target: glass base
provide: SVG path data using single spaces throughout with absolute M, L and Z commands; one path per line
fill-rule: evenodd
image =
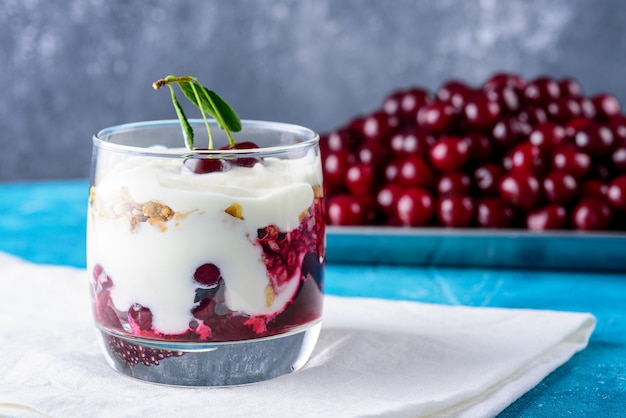
M 225 386 L 240 385 L 263 381 L 293 372 L 301 368 L 308 360 L 318 339 L 321 327 L 321 320 L 305 327 L 283 334 L 266 338 L 233 342 L 211 343 L 185 343 L 165 341 L 158 341 L 124 337 L 99 329 L 97 333 L 102 350 L 109 364 L 116 370 L 128 376 L 154 383 L 179 386 Z

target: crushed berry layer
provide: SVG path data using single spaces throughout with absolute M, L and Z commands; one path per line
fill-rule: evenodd
M 97 265 L 93 270 L 94 315 L 99 324 L 115 333 L 151 339 L 191 342 L 221 342 L 260 338 L 283 333 L 318 319 L 322 313 L 324 257 L 324 207 L 321 199 L 317 199 L 304 215 L 298 228 L 286 233 L 271 225 L 259 230 L 256 242 L 263 250 L 263 258 L 271 282 L 265 296 L 270 299 L 281 291 L 289 280 L 300 280 L 298 290 L 282 311 L 271 315 L 248 315 L 242 312 L 232 311 L 226 307 L 224 298 L 225 284 L 218 266 L 208 263 L 198 267 L 193 279 L 198 285 L 194 294 L 188 295 L 194 304 L 190 313 L 192 318 L 186 331 L 179 334 L 163 334 L 153 326 L 151 308 L 135 303 L 128 307 L 121 308 L 114 305 L 110 294 L 115 285 L 114 278 L 107 275 L 103 266 Z M 164 358 L 180 354 L 177 353 L 143 348 L 114 337 L 109 338 L 109 348 L 128 364 L 156 364 Z
M 119 338 L 111 336 L 109 336 L 107 340 L 108 348 L 123 361 L 131 366 L 135 366 L 142 363 L 145 366 L 159 365 L 163 359 L 171 357 L 179 357 L 185 354 L 182 352 L 178 352 L 148 348 L 141 345 L 130 343 Z

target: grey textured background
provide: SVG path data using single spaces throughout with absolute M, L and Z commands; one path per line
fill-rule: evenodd
M 478 1 L 450 0 L 315 0 L 143 1 L 117 0 L 0 0 L 0 73 L 3 83 L 0 95 L 0 180 L 87 177 L 89 170 L 92 134 L 101 128 L 124 122 L 175 117 L 167 92 L 153 92 L 151 82 L 167 74 L 192 74 L 230 101 L 244 119 L 267 119 L 298 123 L 325 132 L 344 123 L 353 116 L 375 110 L 391 90 L 418 84 L 433 90 L 450 78 L 459 78 L 476 85 L 498 70 L 516 71 L 529 78 L 539 75 L 573 76 L 581 82 L 587 94 L 610 90 L 626 105 L 626 2 L 619 0 L 484 0 Z

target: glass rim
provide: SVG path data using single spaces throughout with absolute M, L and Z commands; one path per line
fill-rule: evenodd
M 159 157 L 178 157 L 187 158 L 191 155 L 200 156 L 207 156 L 226 155 L 239 157 L 249 155 L 270 154 L 309 148 L 319 143 L 320 136 L 316 131 L 297 124 L 290 123 L 247 119 L 241 120 L 242 131 L 246 128 L 263 128 L 281 133 L 292 133 L 296 138 L 299 134 L 303 137 L 301 141 L 288 144 L 283 144 L 266 147 L 239 149 L 189 149 L 185 147 L 181 129 L 181 147 L 174 148 L 158 147 L 158 143 L 153 147 L 146 147 L 121 144 L 108 141 L 105 137 L 133 130 L 175 126 L 180 128 L 180 122 L 176 119 L 165 119 L 161 120 L 152 120 L 133 122 L 115 125 L 102 129 L 92 136 L 93 145 L 101 149 L 130 154 L 139 154 Z M 212 118 L 208 122 L 213 132 L 224 132 Z M 195 126 L 205 127 L 204 119 L 189 119 L 190 125 Z M 233 132 L 235 136 L 241 132 Z

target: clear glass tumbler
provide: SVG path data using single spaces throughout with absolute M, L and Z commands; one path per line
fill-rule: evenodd
M 321 327 L 325 249 L 324 204 L 318 134 L 306 128 L 289 124 L 242 120 L 242 130 L 234 134 L 239 146 L 229 148 L 226 135 L 213 121 L 210 129 L 215 146 L 211 149 L 184 149 L 179 122 L 173 120 L 134 123 L 107 128 L 94 135 L 87 232 L 87 264 L 91 285 L 92 307 L 99 340 L 108 363 L 123 374 L 155 383 L 191 386 L 228 386 L 262 381 L 300 369 L 311 355 Z M 192 120 L 197 143 L 208 137 L 203 120 Z

